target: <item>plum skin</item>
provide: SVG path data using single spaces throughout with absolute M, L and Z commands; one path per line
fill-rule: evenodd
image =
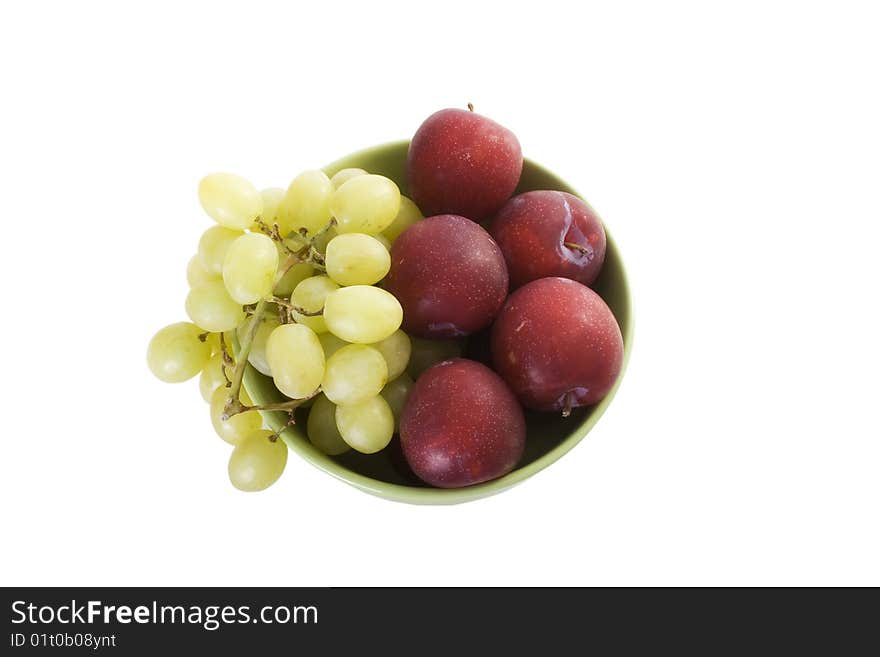
M 519 181 L 523 163 L 521 147 L 516 137 L 511 131 L 490 119 L 470 111 L 452 108 L 438 111 L 426 119 L 417 130 L 410 143 L 406 164 L 407 179 L 411 197 L 426 216 L 438 214 L 458 214 L 478 222 L 496 212 L 514 192 Z
M 466 218 L 456 215 L 440 215 L 427 218 L 411 226 L 398 237 L 391 249 L 391 267 L 383 286 L 396 297 L 403 307 L 403 330 L 419 337 L 438 339 L 464 336 L 488 326 L 500 310 L 507 295 L 509 280 L 505 260 L 499 247 L 482 227 Z
M 532 281 L 511 294 L 492 328 L 491 343 L 492 361 L 495 369 L 507 383 L 525 407 L 540 411 L 564 411 L 567 407 L 588 406 L 599 402 L 611 389 L 619 376 L 623 360 L 623 340 L 617 321 L 603 299 L 591 289 L 573 280 L 557 277 L 549 277 Z
M 571 194 L 559 191 L 538 190 L 520 194 L 510 199 L 494 217 L 488 229 L 502 251 L 508 266 L 511 288 L 515 289 L 533 280 L 554 276 L 570 278 L 588 286 L 595 282 L 601 270 L 606 255 L 606 236 L 602 222 L 597 213 L 583 200 Z
M 526 426 L 523 412 L 514 395 L 499 376 L 485 365 L 467 359 L 457 358 L 435 364 L 418 379 L 404 407 L 400 425 L 400 441 L 408 465 L 420 479 L 435 487 L 454 488 L 476 484 L 503 476 L 515 468 L 525 448 Z

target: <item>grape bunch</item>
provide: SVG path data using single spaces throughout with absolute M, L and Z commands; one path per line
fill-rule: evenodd
M 424 217 L 391 179 L 359 169 L 342 169 L 331 178 L 318 169 L 299 174 L 287 188 L 256 189 L 250 182 L 234 174 L 213 173 L 199 183 L 198 195 L 205 212 L 217 223 L 202 234 L 197 251 L 187 266 L 188 293 L 184 307 L 191 321 L 172 324 L 158 331 L 148 346 L 148 365 L 155 376 L 164 382 L 183 382 L 200 374 L 199 386 L 217 434 L 234 447 L 227 470 L 233 486 L 246 491 L 264 490 L 278 479 L 286 466 L 287 447 L 277 434 L 265 428 L 259 411 L 285 411 L 291 424 L 299 406 L 308 407 L 307 434 L 314 447 L 331 456 L 353 449 L 365 453 L 377 453 L 390 443 L 415 376 L 435 362 L 461 353 L 456 342 L 414 340 L 401 330 L 403 310 L 395 295 L 376 285 L 390 272 L 390 246 L 406 229 Z M 272 379 L 286 401 L 255 406 L 241 384 L 247 364 Z

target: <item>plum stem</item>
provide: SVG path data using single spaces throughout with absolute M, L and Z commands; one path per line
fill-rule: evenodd
M 564 401 L 564 405 L 562 411 L 562 417 L 566 418 L 570 416 L 572 411 L 574 400 L 574 396 L 572 392 L 568 391 L 565 396 Z
M 473 103 L 469 102 L 467 103 L 467 107 L 470 112 L 474 112 L 474 107 Z
M 566 247 L 578 251 L 583 254 L 587 254 L 591 251 L 588 248 L 573 242 L 566 241 L 562 244 Z

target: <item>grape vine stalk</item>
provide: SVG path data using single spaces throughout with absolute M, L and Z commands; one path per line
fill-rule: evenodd
M 241 341 L 236 359 L 229 353 L 222 335 L 220 337 L 224 363 L 233 368 L 231 379 L 227 377 L 228 396 L 221 419 L 225 421 L 237 414 L 249 411 L 282 411 L 288 413 L 287 426 L 294 424 L 294 410 L 321 392 L 320 388 L 308 397 L 270 404 L 256 405 L 246 405 L 241 400 L 241 388 L 250 350 L 258 327 L 264 316 L 270 301 L 283 307 L 287 312 L 279 313 L 283 323 L 293 323 L 292 312 L 307 316 L 321 315 L 323 309 L 311 312 L 295 306 L 274 294 L 269 297 L 261 299 L 250 311 L 250 323 Z M 297 264 L 306 263 L 323 270 L 324 255 L 315 245 L 337 223 L 333 217 L 321 230 L 310 236 L 304 231 L 294 231 L 286 236 L 282 236 L 277 223 L 270 226 L 259 217 L 256 221 L 262 232 L 281 245 L 287 257 L 279 268 L 274 281 L 275 287 L 291 267 Z M 291 249 L 285 239 L 297 239 L 302 245 L 299 249 Z M 277 433 L 272 438 L 277 439 Z

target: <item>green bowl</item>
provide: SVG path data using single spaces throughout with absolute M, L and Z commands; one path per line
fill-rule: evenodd
M 577 409 L 565 420 L 558 414 L 527 413 L 527 445 L 519 466 L 507 475 L 491 481 L 459 489 L 441 489 L 429 487 L 416 479 L 401 466 L 402 456 L 395 445 L 377 454 L 366 455 L 353 452 L 333 457 L 325 455 L 312 446 L 305 434 L 305 408 L 297 417 L 297 424 L 286 429 L 281 435 L 291 450 L 325 472 L 365 492 L 391 500 L 416 504 L 453 504 L 477 499 L 501 492 L 541 471 L 564 455 L 584 438 L 610 404 L 622 379 L 632 348 L 633 325 L 630 293 L 620 252 L 608 233 L 606 259 L 601 275 L 593 287 L 607 302 L 620 325 L 624 342 L 623 368 L 615 386 L 601 402 L 593 407 Z M 325 167 L 324 171 L 330 176 L 342 168 L 357 167 L 392 178 L 406 195 L 405 162 L 409 141 L 398 141 L 356 152 Z M 571 186 L 552 173 L 529 160 L 525 160 L 517 193 L 540 189 L 562 190 L 580 196 Z M 244 380 L 244 387 L 257 405 L 284 400 L 270 379 L 248 366 Z M 263 412 L 264 420 L 274 430 L 280 429 L 286 421 L 285 413 Z

